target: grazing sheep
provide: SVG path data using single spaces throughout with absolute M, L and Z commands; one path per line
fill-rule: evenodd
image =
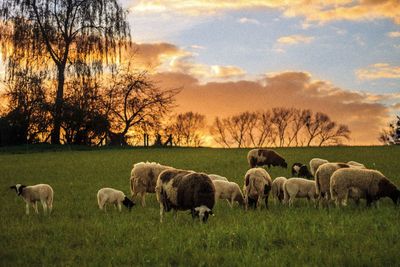
M 346 163 L 349 165 L 351 165 L 351 167 L 360 168 L 360 169 L 364 169 L 366 168 L 364 164 L 354 161 L 350 161 Z
M 271 166 L 279 166 L 283 168 L 287 168 L 287 164 L 284 158 L 281 156 L 276 152 L 272 150 L 264 149 L 253 149 L 248 152 L 247 159 L 250 166 L 250 168 L 255 168 L 254 167 L 267 165 L 269 169 Z
M 199 217 L 201 221 L 206 222 L 209 215 L 213 214 L 212 209 L 215 203 L 215 188 L 213 183 L 207 174 L 174 169 L 170 169 L 162 172 L 158 178 L 156 188 L 157 199 L 160 204 L 160 222 L 163 221 L 164 212 L 169 212 L 172 208 L 174 211 L 174 217 L 176 217 L 178 210 L 191 210 L 192 218 Z
M 367 207 L 378 200 L 383 197 L 390 197 L 396 206 L 400 199 L 400 190 L 387 178 L 379 171 L 366 169 L 346 168 L 348 169 L 340 169 L 334 172 L 331 178 L 330 185 L 331 198 L 335 200 L 337 206 L 343 205 L 346 206 L 348 197 L 354 198 L 354 194 L 358 198 L 365 198 L 367 202 Z
M 321 165 L 320 165 L 315 174 L 316 190 L 316 192 L 318 196 L 318 203 L 320 204 L 322 199 L 325 199 L 328 204 L 331 198 L 330 195 L 330 180 L 333 173 L 337 170 L 343 168 L 350 168 L 351 166 L 345 163 L 325 163 Z
M 309 168 L 305 165 L 301 163 L 294 163 L 292 166 L 292 173 L 293 177 L 307 178 L 309 179 L 313 178 L 313 176 L 308 169 Z
M 212 181 L 220 180 L 223 181 L 229 181 L 227 178 L 216 174 L 210 174 L 208 175 Z
M 18 184 L 10 187 L 10 189 L 15 189 L 15 190 L 19 197 L 21 195 L 26 203 L 26 215 L 29 215 L 29 205 L 33 205 L 32 206 L 37 214 L 38 214 L 37 202 L 40 201 L 42 205 L 44 213 L 46 214 L 48 208 L 50 214 L 52 210 L 54 192 L 51 186 L 47 184 L 40 184 L 29 186 Z
M 97 200 L 99 208 L 106 211 L 106 204 L 114 204 L 118 209 L 121 213 L 121 208 L 122 204 L 130 210 L 135 204 L 128 198 L 125 195 L 122 191 L 111 188 L 101 188 L 97 193 Z
M 288 180 L 284 177 L 278 177 L 274 179 L 272 183 L 272 187 L 271 192 L 273 197 L 275 201 L 275 203 L 277 199 L 281 204 L 284 198 L 284 187 L 283 189 L 284 183 Z
M 266 170 L 262 168 L 252 168 L 247 171 L 245 175 L 244 191 L 245 205 L 246 211 L 248 208 L 248 206 L 252 206 L 255 208 L 260 207 L 262 199 L 265 199 L 265 204 L 268 209 L 268 198 L 272 185 L 272 180 L 270 176 Z
M 215 189 L 215 200 L 222 199 L 227 199 L 230 206 L 232 209 L 234 201 L 238 201 L 239 205 L 243 205 L 244 203 L 244 198 L 241 190 L 238 184 L 234 182 L 225 181 L 221 180 L 215 180 L 211 181 L 213 182 Z
M 328 161 L 324 159 L 316 158 L 312 158 L 314 159 L 311 159 L 309 163 L 310 167 L 311 174 L 315 177 L 315 173 L 320 165 L 325 164 L 323 163 L 328 163 Z
M 155 193 L 155 188 L 158 176 L 163 171 L 167 169 L 171 169 L 172 167 L 162 165 L 158 163 L 152 162 L 142 162 L 134 164 L 133 168 L 131 172 L 130 183 L 131 197 L 133 201 L 139 193 L 141 199 L 141 203 L 142 207 L 145 207 L 145 193 Z
M 315 181 L 302 178 L 289 178 L 284 184 L 284 203 L 289 203 L 289 206 L 292 206 L 295 198 L 304 198 L 315 200 L 316 198 L 316 194 Z

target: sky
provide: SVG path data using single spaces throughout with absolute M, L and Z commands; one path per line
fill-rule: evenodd
M 128 18 L 136 52 L 130 59 L 138 65 L 147 67 L 161 87 L 183 87 L 177 98 L 177 112 L 194 111 L 204 114 L 211 120 L 216 116 L 226 116 L 249 110 L 265 110 L 277 106 L 304 108 L 325 112 L 335 121 L 347 124 L 352 132 L 350 144 L 368 145 L 378 143 L 377 138 L 380 130 L 400 112 L 400 1 L 382 0 L 351 1 L 347 0 L 328 1 L 306 0 L 283 1 L 243 0 L 193 0 L 189 1 L 171 0 L 124 0 L 123 4 L 129 11 Z

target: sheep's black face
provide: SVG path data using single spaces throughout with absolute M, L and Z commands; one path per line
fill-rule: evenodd
M 281 167 L 287 169 L 287 165 L 288 166 L 286 162 L 284 161 L 281 165 Z
M 130 198 L 125 197 L 123 201 L 122 200 L 122 204 L 130 210 L 132 209 L 132 207 L 136 204 L 129 199 Z
M 197 207 L 191 211 L 193 219 L 198 217 L 204 223 L 206 223 L 210 215 L 214 215 L 213 214 L 212 210 L 205 206 L 199 206 L 201 207 Z
M 392 196 L 391 197 L 391 198 L 395 205 L 399 205 L 400 203 L 400 190 L 396 190 Z
M 10 189 L 15 189 L 15 190 L 19 197 L 22 193 L 24 191 L 22 190 L 26 187 L 25 185 L 17 184 L 18 185 L 10 186 Z
M 248 205 L 251 209 L 252 206 L 255 210 L 257 206 L 257 199 L 252 198 L 248 198 Z

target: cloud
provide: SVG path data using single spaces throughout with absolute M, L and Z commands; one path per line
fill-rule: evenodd
M 387 63 L 376 63 L 365 68 L 356 70 L 356 76 L 361 80 L 366 80 L 385 79 L 399 79 L 400 77 L 400 66 L 393 66 Z
M 359 92 L 345 90 L 335 86 L 329 82 L 313 79 L 311 73 L 291 71 L 266 75 L 263 79 L 254 81 L 244 80 L 225 82 L 216 82 L 202 83 L 197 79 L 190 75 L 182 73 L 170 72 L 159 73 L 153 77 L 159 82 L 160 86 L 167 88 L 184 86 L 182 92 L 177 96 L 178 112 L 194 111 L 206 115 L 210 122 L 217 116 L 223 117 L 246 111 L 266 110 L 275 107 L 292 107 L 324 112 L 337 122 L 347 124 L 352 131 L 350 143 L 359 145 L 378 144 L 377 137 L 381 128 L 385 126 L 390 112 L 389 108 L 373 99 L 372 95 Z M 383 96 L 376 96 L 379 101 Z
M 307 43 L 305 44 L 311 43 L 314 39 L 314 37 L 307 36 L 301 35 L 290 35 L 288 36 L 283 36 L 279 38 L 278 37 L 277 43 L 281 45 L 293 45 L 301 43 Z
M 387 35 L 392 38 L 396 38 L 400 37 L 400 32 L 396 31 L 398 32 L 389 32 Z
M 398 103 L 396 103 L 391 106 L 392 109 L 396 111 L 400 111 L 400 102 Z
M 131 6 L 134 12 L 145 13 L 160 13 L 171 12 L 193 16 L 207 16 L 232 10 L 251 9 L 275 9 L 282 10 L 283 14 L 288 17 L 304 17 L 306 21 L 312 22 L 323 23 L 342 20 L 359 21 L 367 21 L 377 19 L 389 19 L 393 21 L 397 24 L 400 24 L 400 3 L 396 0 L 361 0 L 357 1 L 347 0 L 328 0 L 324 1 L 316 0 L 296 0 L 292 1 L 280 0 L 239 0 L 235 1 L 227 0 L 212 1 L 208 0 L 194 0 L 190 1 L 170 0 L 143 0 L 136 1 Z
M 241 18 L 237 21 L 241 24 L 251 24 L 258 25 L 262 24 L 257 20 L 255 19 L 245 18 L 247 17 L 243 17 Z

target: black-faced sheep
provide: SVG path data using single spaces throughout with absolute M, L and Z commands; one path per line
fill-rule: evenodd
M 305 165 L 301 163 L 294 163 L 292 166 L 292 176 L 295 177 L 306 178 L 310 179 L 314 177 L 313 176 L 308 169 L 309 168 Z
M 288 180 L 284 177 L 278 177 L 273 180 L 272 185 L 271 193 L 276 203 L 276 199 L 277 200 L 281 203 L 284 199 L 284 187 L 283 189 L 284 183 Z
M 267 165 L 269 169 L 272 166 L 279 166 L 283 168 L 287 168 L 287 164 L 284 158 L 276 152 L 272 150 L 266 149 L 253 149 L 248 152 L 247 159 L 251 169 L 252 168 L 259 166 L 263 166 Z
M 160 222 L 163 222 L 163 216 L 165 211 L 167 212 L 173 209 L 176 217 L 176 212 L 179 210 L 190 210 L 193 218 L 199 217 L 201 221 L 206 222 L 213 209 L 215 202 L 215 188 L 210 178 L 206 174 L 174 169 L 170 169 L 162 172 L 158 178 L 156 188 L 157 199 L 160 204 Z
M 130 183 L 131 197 L 133 201 L 139 194 L 141 198 L 141 203 L 142 207 L 145 207 L 145 193 L 155 193 L 155 188 L 158 176 L 163 171 L 167 169 L 171 169 L 171 167 L 162 165 L 158 163 L 150 162 L 142 162 L 134 164 L 133 168 L 131 172 Z
M 356 195 L 356 198 L 365 198 L 368 206 L 380 199 L 380 198 L 387 197 L 391 198 L 394 204 L 398 204 L 400 199 L 400 190 L 388 179 L 379 171 L 366 169 L 346 168 L 348 169 L 340 169 L 334 172 L 331 178 L 330 185 L 331 198 L 335 200 L 337 206 L 343 205 L 347 205 L 347 201 L 348 197 L 353 197 L 350 195 Z
M 10 187 L 10 189 L 15 189 L 16 193 L 23 198 L 26 203 L 26 215 L 29 215 L 29 204 L 33 207 L 36 213 L 38 214 L 37 202 L 40 201 L 42 205 L 44 213 L 46 214 L 48 208 L 51 214 L 53 203 L 54 192 L 51 186 L 47 184 L 40 184 L 29 186 L 18 184 L 15 185 Z
M 289 178 L 284 184 L 284 203 L 289 203 L 289 206 L 292 206 L 293 204 L 294 199 L 299 198 L 306 198 L 309 200 L 315 200 L 317 195 L 316 196 L 315 181 L 301 178 Z
M 268 198 L 272 185 L 272 180 L 270 176 L 266 170 L 262 168 L 252 168 L 247 171 L 245 175 L 244 182 L 244 189 L 245 207 L 247 210 L 249 206 L 256 208 L 261 206 L 261 200 L 265 198 L 265 204 L 268 208 Z
M 211 181 L 213 182 L 215 189 L 215 197 L 216 201 L 219 199 L 226 199 L 231 207 L 232 209 L 234 201 L 238 201 L 239 205 L 244 205 L 244 198 L 239 186 L 238 183 L 221 180 L 215 180 Z
M 130 212 L 131 208 L 135 205 L 129 198 L 128 199 L 122 191 L 111 188 L 101 188 L 97 193 L 97 200 L 99 208 L 106 211 L 106 204 L 112 204 L 116 206 L 121 213 L 121 206 L 123 205 L 129 209 Z
M 315 176 L 315 174 L 319 166 L 325 163 L 328 163 L 328 160 L 318 158 L 314 158 L 312 159 L 311 159 L 309 163 L 310 167 L 310 171 L 313 176 Z

